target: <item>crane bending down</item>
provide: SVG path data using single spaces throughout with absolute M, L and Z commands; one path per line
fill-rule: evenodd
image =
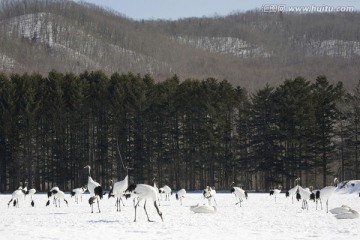
M 146 204 L 147 200 L 149 200 L 154 203 L 153 204 L 156 209 L 156 210 L 162 221 L 163 221 L 163 218 L 162 213 L 159 209 L 158 205 L 157 204 L 157 193 L 154 187 L 151 186 L 146 184 L 132 184 L 125 190 L 126 198 L 130 197 L 132 195 L 137 199 L 137 203 L 134 204 L 135 214 L 134 222 L 136 222 L 136 210 L 142 200 L 144 200 L 144 209 L 147 216 L 149 222 L 152 222 L 149 218 L 146 208 Z
M 60 201 L 62 198 L 67 205 L 68 207 L 68 202 L 65 197 L 65 193 L 57 188 L 59 187 L 53 187 L 48 193 L 48 200 L 46 204 L 46 206 L 49 206 L 50 204 L 50 197 L 53 196 L 54 196 L 55 206 L 60 208 Z
M 247 199 L 248 197 L 248 196 L 247 192 L 240 187 L 234 187 L 235 183 L 233 182 L 230 187 L 231 187 L 230 192 L 233 193 L 234 193 L 236 198 L 239 202 L 235 203 L 236 206 L 238 203 L 241 208 L 241 201 L 242 203 L 243 199 Z
M 25 192 L 22 188 L 20 190 L 20 188 L 16 190 L 12 193 L 12 197 L 11 199 L 8 203 L 8 208 L 10 204 L 13 200 L 13 206 L 18 208 L 19 206 L 19 200 L 20 198 L 24 198 L 26 194 L 26 190 Z
M 99 212 L 100 214 L 101 210 L 100 212 L 99 202 L 99 198 L 102 199 L 103 195 L 103 191 L 101 185 L 97 182 L 93 180 L 90 173 L 91 171 L 91 167 L 88 165 L 83 168 L 88 168 L 89 173 L 88 174 L 88 179 L 87 188 L 90 193 L 89 203 L 91 206 L 92 214 L 93 212 L 93 205 L 95 201 L 96 198 Z

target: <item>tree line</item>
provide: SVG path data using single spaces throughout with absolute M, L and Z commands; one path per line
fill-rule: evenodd
M 327 186 L 335 176 L 342 180 L 359 178 L 360 84 L 352 92 L 346 91 L 341 82 L 332 85 L 325 76 L 319 76 L 312 82 L 301 77 L 287 80 L 277 87 L 267 86 L 249 94 L 245 88 L 232 86 L 228 81 L 211 78 L 202 80 L 194 79 L 181 80 L 176 75 L 160 83 L 148 75 L 114 73 L 110 77 L 101 71 L 85 72 L 78 74 L 50 71 L 46 77 L 38 73 L 10 74 L 0 73 L 0 192 L 13 191 L 26 181 L 40 191 L 46 191 L 55 184 L 65 190 L 84 185 L 87 180 L 87 171 L 82 168 L 86 165 L 92 166 L 92 177 L 107 187 L 110 179 L 123 179 L 126 174 L 125 167 L 129 168 L 130 182 L 151 184 L 154 177 L 159 185 L 167 184 L 173 188 L 200 189 L 209 184 L 219 189 L 228 189 L 232 182 L 260 192 L 279 185 L 285 188 L 292 186 L 295 178 L 300 177 L 304 185 Z

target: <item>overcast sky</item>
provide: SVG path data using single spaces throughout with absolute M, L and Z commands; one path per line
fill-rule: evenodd
M 87 2 L 113 9 L 129 17 L 137 20 L 144 19 L 175 19 L 189 17 L 197 17 L 218 15 L 223 16 L 236 11 L 245 11 L 255 9 L 261 9 L 264 7 L 268 7 L 271 5 L 281 5 L 287 8 L 295 6 L 313 6 L 317 7 L 322 6 L 337 7 L 350 6 L 355 8 L 356 12 L 360 10 L 360 0 L 275 0 L 265 0 L 261 1 L 257 0 L 84 0 Z

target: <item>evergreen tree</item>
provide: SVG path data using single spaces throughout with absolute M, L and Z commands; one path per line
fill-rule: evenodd
M 269 189 L 273 183 L 278 183 L 279 179 L 277 178 L 278 170 L 278 155 L 274 139 L 276 128 L 275 115 L 276 117 L 274 101 L 274 88 L 267 85 L 265 88 L 258 91 L 251 98 L 251 114 L 250 118 L 251 132 L 251 141 L 250 141 L 252 156 L 252 166 L 257 182 L 262 178 L 261 182 L 266 184 L 259 186 L 264 189 Z
M 334 130 L 338 115 L 336 106 L 336 102 L 340 99 L 343 94 L 343 87 L 341 81 L 336 85 L 330 84 L 325 76 L 320 76 L 316 79 L 316 83 L 314 85 L 314 96 L 315 118 L 316 119 L 315 126 L 315 130 L 314 143 L 317 147 L 316 146 L 315 153 L 317 158 L 320 162 L 321 173 L 323 177 L 322 182 L 323 186 L 330 184 L 327 178 L 329 174 L 334 174 L 329 168 L 334 159 L 333 158 L 335 147 L 332 141 L 334 137 Z
M 301 177 L 306 185 L 308 180 L 308 175 L 313 165 L 312 148 L 313 144 L 312 139 L 314 120 L 314 108 L 312 102 L 312 87 L 309 81 L 299 77 L 293 80 L 287 80 L 276 89 L 274 101 L 275 105 L 278 131 L 274 133 L 278 146 L 281 150 L 281 154 L 277 157 L 282 160 L 277 167 L 279 167 L 278 172 L 286 177 L 286 186 L 290 188 L 296 177 Z M 302 172 L 304 172 L 306 176 L 302 177 Z

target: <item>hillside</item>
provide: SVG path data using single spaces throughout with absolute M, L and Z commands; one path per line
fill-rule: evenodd
M 214 77 L 220 79 L 226 79 L 233 84 L 242 86 L 252 91 L 269 84 L 274 85 L 286 79 L 295 77 L 300 75 L 312 80 L 318 75 L 325 74 L 331 82 L 343 81 L 346 87 L 351 88 L 359 80 L 360 72 L 360 13 L 334 13 L 294 14 L 253 12 L 237 13 L 224 17 L 182 19 L 175 21 L 154 20 L 150 21 L 136 21 L 129 19 L 114 11 L 85 3 L 80 4 L 64 0 L 32 0 L 16 1 L 2 0 L 0 10 L 0 72 L 34 72 L 46 73 L 53 69 L 62 72 L 72 72 L 76 73 L 100 69 L 109 75 L 116 72 L 150 73 L 156 80 L 162 80 L 176 74 L 182 79 Z

